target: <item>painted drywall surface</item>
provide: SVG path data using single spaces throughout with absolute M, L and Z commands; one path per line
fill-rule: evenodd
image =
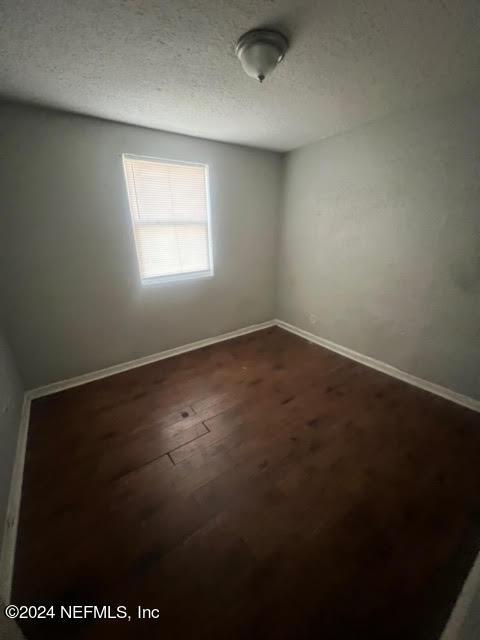
M 5 218 L 6 247 L 3 267 L 4 323 L 27 388 L 67 378 L 273 318 L 274 314 L 275 257 L 281 158 L 278 154 L 60 113 L 3 105 L 0 109 L 0 180 Z M 209 164 L 215 277 L 153 286 L 140 285 L 121 159 L 122 152 Z
M 1 331 L 0 332 L 0 549 L 2 541 L 10 487 L 11 476 L 13 468 L 20 421 L 20 417 L 23 401 L 23 387 L 14 363 L 11 352 Z
M 25 640 L 25 637 L 22 633 L 20 629 L 14 620 L 8 619 L 3 613 L 5 605 L 0 599 L 0 610 L 2 611 L 2 615 L 0 617 L 0 640 Z
M 280 227 L 278 315 L 281 319 L 337 343 L 474 398 L 480 398 L 480 100 L 477 92 L 444 104 L 387 118 L 293 152 L 286 157 L 283 212 Z
M 471 603 L 466 613 L 466 615 L 457 638 L 456 640 L 477 640 L 480 636 L 480 585 L 476 584 L 476 589 L 473 595 Z
M 475 562 L 466 580 L 445 628 L 440 639 L 441 640 L 478 640 L 480 637 L 480 555 L 477 555 Z

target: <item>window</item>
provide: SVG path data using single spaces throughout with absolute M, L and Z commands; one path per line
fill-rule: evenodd
M 141 278 L 144 283 L 209 276 L 213 275 L 210 232 L 208 186 L 208 165 L 196 163 L 186 163 L 124 154 L 123 158 L 127 188 Z

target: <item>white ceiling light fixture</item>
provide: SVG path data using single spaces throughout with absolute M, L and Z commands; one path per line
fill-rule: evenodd
M 264 29 L 256 29 L 243 34 L 236 43 L 235 52 L 240 61 L 245 72 L 250 76 L 257 79 L 261 83 L 273 70 L 279 62 L 283 59 L 288 48 L 288 40 L 284 35 L 276 31 Z

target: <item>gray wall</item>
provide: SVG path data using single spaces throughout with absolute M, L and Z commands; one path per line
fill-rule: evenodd
M 278 315 L 282 319 L 332 341 L 469 396 L 480 398 L 480 100 L 477 92 L 431 108 L 390 117 L 290 153 L 286 158 L 284 200 L 279 261 Z
M 10 350 L 0 330 L 0 549 L 3 538 L 5 518 L 7 510 L 11 476 L 14 462 L 23 397 L 23 389 L 21 381 L 15 367 Z
M 480 637 L 480 553 L 476 559 L 464 584 L 440 640 L 478 640 Z
M 3 275 L 4 323 L 27 387 L 32 388 L 273 318 L 274 314 L 276 230 L 281 164 L 281 156 L 274 153 L 197 139 L 67 114 L 3 105 L 0 109 L 0 184 L 6 220 L 6 250 Z M 215 278 L 142 287 L 139 280 L 121 160 L 122 152 L 209 163 L 210 167 Z

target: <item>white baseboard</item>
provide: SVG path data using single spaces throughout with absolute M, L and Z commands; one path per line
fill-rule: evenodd
M 31 399 L 43 397 L 70 388 L 82 385 L 109 376 L 120 373 L 207 346 L 270 327 L 277 326 L 303 338 L 353 360 L 429 392 L 476 411 L 480 411 L 480 400 L 463 395 L 440 385 L 428 381 L 403 371 L 393 366 L 342 346 L 279 319 L 275 319 L 258 324 L 249 326 L 230 332 L 177 347 L 130 361 L 61 381 L 35 388 L 27 392 Z
M 430 382 L 398 369 L 390 365 L 337 344 L 306 331 L 281 320 L 277 319 L 274 323 L 280 327 L 307 340 L 340 354 L 348 358 L 419 388 L 478 412 L 480 411 L 480 401 L 465 395 L 460 394 L 440 385 Z
M 475 411 L 480 411 L 480 401 L 453 391 L 440 385 L 425 380 L 400 370 L 392 366 L 317 336 L 307 331 L 278 319 L 274 323 L 284 329 L 309 341 L 405 382 Z M 480 637 L 480 611 L 474 607 L 474 603 L 480 588 L 480 553 L 476 559 L 453 609 L 447 624 L 439 640 L 472 640 Z
M 379 371 L 451 401 L 476 411 L 480 411 L 480 401 L 460 394 L 402 371 L 392 366 L 351 350 L 277 319 L 246 327 L 214 337 L 201 340 L 100 370 L 30 390 L 25 393 L 8 505 L 4 537 L 0 558 L 0 596 L 6 604 L 10 601 L 21 494 L 31 401 L 38 398 L 136 368 L 210 345 L 274 326 L 280 327 L 305 339 Z
M 16 543 L 20 508 L 24 467 L 30 412 L 31 399 L 26 391 L 24 397 L 20 420 L 14 464 L 11 480 L 2 545 L 0 556 L 0 599 L 6 604 L 10 603 Z
M 85 374 L 72 378 L 32 389 L 29 393 L 31 399 L 43 397 L 70 388 L 78 386 L 106 377 L 179 355 L 191 351 L 270 327 L 275 326 L 276 322 L 273 320 L 249 326 L 213 337 L 200 340 L 154 354 Z
M 7 604 L 10 603 L 15 553 L 21 498 L 24 466 L 31 405 L 32 400 L 132 369 L 136 368 L 210 345 L 274 326 L 275 321 L 268 321 L 258 324 L 249 326 L 217 336 L 201 340 L 100 370 L 69 379 L 33 389 L 25 392 L 20 423 L 13 471 L 12 475 L 2 547 L 0 553 L 0 599 Z

